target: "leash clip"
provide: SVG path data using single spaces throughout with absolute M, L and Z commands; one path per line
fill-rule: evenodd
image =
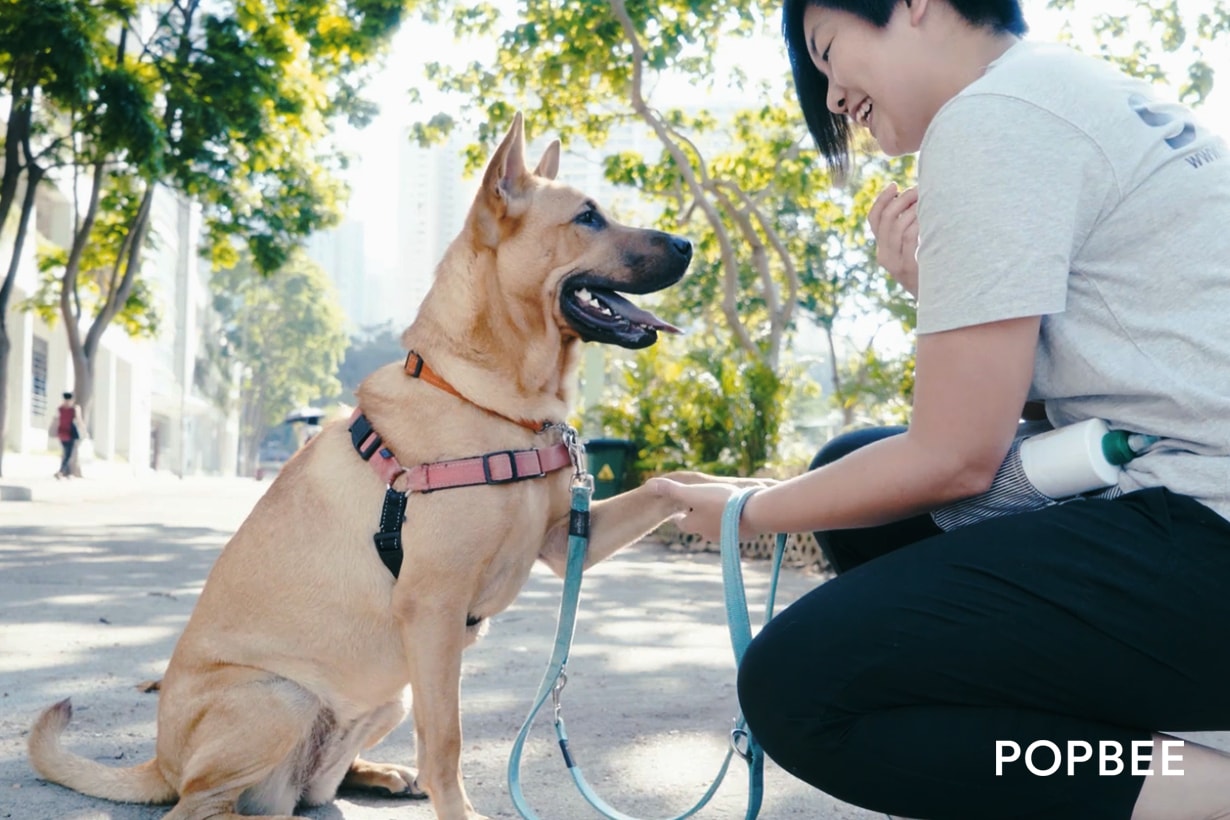
M 562 441 L 568 450 L 573 469 L 572 486 L 588 486 L 592 491 L 593 485 L 593 479 L 587 468 L 587 457 L 585 447 L 580 439 L 577 430 L 570 425 L 562 423 L 552 424 L 547 427 L 556 429 L 560 432 Z
M 553 704 L 555 720 L 557 724 L 560 720 L 562 711 L 561 694 L 567 682 L 567 674 L 562 668 L 552 689 L 551 694 Z
M 736 718 L 733 722 L 735 725 L 730 734 L 730 745 L 733 752 L 745 761 L 750 763 L 752 759 L 750 744 L 750 735 L 747 730 L 740 727 Z

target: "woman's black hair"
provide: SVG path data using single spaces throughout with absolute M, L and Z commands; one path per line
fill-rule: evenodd
M 828 79 L 814 64 L 809 53 L 803 19 L 808 6 L 817 6 L 851 13 L 879 28 L 886 27 L 896 6 L 901 0 L 783 0 L 782 27 L 797 94 L 807 127 L 835 177 L 841 178 L 848 172 L 850 143 L 850 135 L 847 116 L 830 112 L 827 103 Z M 973 26 L 990 28 L 996 32 L 1023 36 L 1028 28 L 1023 17 L 1018 0 L 946 0 L 952 8 Z

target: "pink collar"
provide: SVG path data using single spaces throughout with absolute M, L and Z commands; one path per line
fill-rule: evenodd
M 573 464 L 568 448 L 563 442 L 547 448 L 498 451 L 467 458 L 423 464 L 408 468 L 403 467 L 374 430 L 369 420 L 356 408 L 350 419 L 349 429 L 354 447 L 389 488 L 403 475 L 407 476 L 404 492 L 428 493 L 437 490 L 464 486 L 505 483 L 542 477 L 549 473 Z

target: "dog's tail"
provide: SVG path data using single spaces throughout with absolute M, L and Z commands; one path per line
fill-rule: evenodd
M 174 802 L 178 795 L 158 769 L 155 759 L 133 767 L 117 768 L 106 766 L 66 750 L 60 745 L 59 738 L 72 716 L 71 701 L 67 699 L 54 704 L 43 711 L 32 727 L 28 741 L 28 751 L 32 766 L 41 777 L 87 795 L 119 802 L 156 804 Z

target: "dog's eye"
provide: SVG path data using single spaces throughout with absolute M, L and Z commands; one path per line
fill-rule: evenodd
M 595 208 L 587 208 L 574 218 L 574 223 L 590 227 L 597 228 L 602 227 L 605 223 L 602 217 Z

